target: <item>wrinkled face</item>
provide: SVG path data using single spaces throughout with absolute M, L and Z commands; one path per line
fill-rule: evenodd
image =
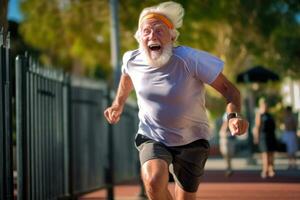
M 142 50 L 145 54 L 150 65 L 156 65 L 156 67 L 159 67 L 167 62 L 172 54 L 172 45 L 173 43 L 172 38 L 170 32 L 168 28 L 164 23 L 159 20 L 152 18 L 151 19 L 147 19 L 142 23 L 140 32 L 141 32 L 140 48 L 142 48 Z

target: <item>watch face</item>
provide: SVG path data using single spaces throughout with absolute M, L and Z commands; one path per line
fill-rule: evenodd
M 230 112 L 227 116 L 227 120 L 231 120 L 230 119 L 238 117 L 238 114 L 235 112 L 231 113 Z

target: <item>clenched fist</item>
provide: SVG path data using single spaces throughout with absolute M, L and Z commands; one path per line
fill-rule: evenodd
M 107 120 L 110 124 L 116 124 L 120 119 L 120 117 L 123 111 L 123 106 L 113 105 L 112 106 L 107 108 L 104 112 L 104 115 Z
M 238 118 L 233 118 L 229 119 L 228 124 L 230 131 L 232 135 L 241 135 L 247 132 L 249 124 L 248 121 L 242 118 L 236 117 Z

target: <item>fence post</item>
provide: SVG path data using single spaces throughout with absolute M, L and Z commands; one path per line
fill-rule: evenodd
M 9 32 L 5 41 L 4 40 L 4 45 L 1 45 L 1 49 L 0 53 L 1 61 L 0 59 L 1 65 L 2 75 L 1 79 L 2 83 L 1 83 L 2 113 L 1 112 L 2 118 L 2 127 L 5 130 L 1 130 L 3 137 L 2 136 L 3 142 L 3 162 L 2 166 L 3 178 L 3 199 L 8 200 L 13 199 L 13 174 L 12 145 L 13 147 L 12 138 L 12 101 L 11 82 L 10 59 L 10 43 Z
M 5 50 L 3 46 L 3 39 L 4 35 L 2 26 L 0 26 L 1 30 L 0 31 L 0 111 L 1 109 L 0 116 L 0 164 L 0 199 L 4 199 L 5 195 L 5 188 L 4 186 L 6 185 L 5 170 L 4 161 L 6 160 L 5 157 L 5 137 L 4 130 L 5 130 L 4 123 L 5 125 L 4 118 L 4 76 L 5 72 L 4 69 L 5 63 L 4 61 L 5 57 L 3 57 L 3 51 Z
M 17 142 L 17 163 L 18 179 L 17 183 L 18 191 L 18 200 L 25 200 L 30 199 L 29 188 L 30 188 L 29 175 L 28 161 L 27 156 L 28 156 L 27 151 L 27 127 L 26 120 L 27 116 L 26 107 L 27 103 L 26 92 L 27 88 L 26 81 L 26 73 L 28 69 L 28 60 L 23 56 L 17 56 L 16 59 L 16 120 Z
M 10 59 L 10 34 L 8 33 L 6 40 L 6 50 L 5 54 L 6 58 L 5 57 L 6 63 L 6 71 L 4 87 L 4 91 L 5 103 L 4 101 L 5 109 L 5 131 L 6 139 L 5 143 L 6 149 L 6 157 L 7 161 L 6 163 L 7 185 L 7 199 L 13 199 L 13 162 L 12 149 L 13 145 L 12 140 L 12 132 L 13 134 L 12 127 L 12 95 L 11 80 Z
M 0 152 L 0 199 L 4 199 L 4 194 L 5 188 L 4 190 L 5 181 L 4 174 L 5 176 L 4 170 L 5 172 L 4 164 L 5 156 L 4 158 L 5 153 L 4 148 L 4 117 L 3 115 L 4 105 L 3 101 L 4 103 L 3 96 L 4 98 L 3 80 L 4 76 L 3 74 L 4 68 L 2 65 L 2 55 L 3 47 L 2 49 L 3 41 L 3 33 L 2 29 L 3 29 L 0 25 L 1 30 L 0 31 L 0 112 L 0 149 L 1 147 Z
M 65 162 L 66 166 L 66 172 L 67 178 L 66 185 L 67 195 L 66 199 L 77 199 L 74 195 L 74 191 L 73 184 L 74 180 L 73 179 L 73 168 L 72 164 L 73 162 L 72 141 L 72 111 L 72 105 L 71 100 L 72 102 L 71 89 L 71 77 L 69 74 L 65 74 L 64 79 L 64 110 L 65 116 L 64 114 L 65 126 L 66 140 L 67 144 L 67 148 L 66 152 L 67 158 Z
M 108 184 L 107 191 L 107 199 L 110 200 L 114 200 L 114 143 L 113 130 L 113 126 L 114 125 L 110 124 L 108 126 L 108 167 L 106 170 L 106 183 Z M 112 102 L 111 95 L 111 90 L 109 86 L 108 85 L 107 94 L 107 102 L 109 106 L 110 106 Z

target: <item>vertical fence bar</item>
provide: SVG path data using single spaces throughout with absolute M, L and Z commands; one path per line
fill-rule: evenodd
M 5 154 L 6 160 L 6 166 L 5 164 L 6 172 L 5 170 L 7 182 L 5 187 L 6 187 L 7 194 L 6 199 L 11 200 L 9 199 L 13 199 L 13 172 L 12 145 L 13 147 L 12 140 L 12 100 L 11 79 L 10 58 L 10 34 L 8 33 L 6 40 L 5 61 L 5 69 L 4 90 L 4 108 L 5 114 L 4 118 L 5 122 L 4 128 L 5 126 L 5 144 L 6 152 L 5 150 L 6 156 Z
M 3 51 L 5 50 L 3 46 L 3 29 L 1 26 L 0 35 L 0 199 L 4 199 L 5 193 L 5 188 L 4 188 L 6 180 L 5 175 L 5 169 L 4 165 L 5 157 L 5 145 L 4 145 L 5 138 L 4 129 L 5 131 L 4 124 L 5 124 L 4 119 L 4 73 L 5 75 L 4 66 L 4 61 L 5 57 L 3 57 Z
M 1 160 L 0 169 L 0 176 L 1 180 L 0 189 L 1 195 L 0 193 L 1 198 L 6 199 L 13 199 L 13 185 L 12 152 L 12 117 L 11 110 L 12 112 L 11 91 L 11 83 L 10 58 L 10 54 L 9 45 L 10 47 L 9 32 L 5 41 L 3 41 L 3 32 L 1 28 L 0 37 L 1 42 L 0 45 L 0 71 L 1 69 L 0 76 L 1 74 L 0 81 L 1 97 L 0 101 L 1 109 L 1 120 L 0 124 L 1 130 L 0 136 L 1 144 L 0 162 Z
M 35 188 L 35 193 L 36 199 L 41 199 L 41 185 L 40 174 L 41 170 L 40 166 L 41 158 L 40 154 L 41 154 L 39 147 L 40 145 L 40 133 L 39 135 L 40 129 L 40 119 L 39 112 L 40 96 L 38 93 L 39 83 L 40 77 L 35 73 L 31 73 L 33 77 L 33 88 L 32 88 L 34 96 L 33 112 L 32 115 L 34 116 L 32 122 L 33 126 L 34 138 L 34 148 L 35 152 L 34 156 L 35 160 L 35 169 L 34 178 L 35 184 L 34 182 Z
M 46 195 L 45 197 L 46 191 L 46 184 L 45 179 L 46 181 L 45 174 L 45 159 L 46 161 L 45 152 L 45 134 L 47 129 L 47 125 L 45 122 L 45 117 L 46 113 L 44 112 L 45 110 L 46 102 L 45 96 L 40 93 L 39 91 L 40 101 L 41 99 L 40 103 L 41 103 L 39 112 L 41 121 L 40 126 L 40 133 L 39 131 L 40 143 L 41 161 L 41 176 L 39 177 L 41 180 L 41 187 L 42 185 L 41 191 L 41 195 L 42 199 L 46 199 Z M 41 79 L 40 91 L 43 90 L 44 90 L 45 84 L 45 80 L 41 75 Z M 39 67 L 38 69 L 40 69 Z
M 56 163 L 60 161 L 54 161 L 52 155 L 52 153 L 54 146 L 53 142 L 54 132 L 53 110 L 53 102 L 56 97 L 56 95 L 52 89 L 53 85 L 55 81 L 51 81 L 53 80 L 49 81 L 48 82 L 48 86 L 47 91 L 48 89 L 51 95 L 50 98 L 48 98 L 50 102 L 49 102 L 48 106 L 49 114 L 49 124 L 48 143 L 47 147 L 48 146 L 47 150 L 49 159 L 48 158 L 47 168 L 47 172 L 48 180 L 47 180 L 49 184 L 48 191 L 49 197 L 47 198 L 50 198 L 54 196 L 53 190 L 54 184 L 53 178 L 54 174 L 53 175 L 52 171 Z M 59 174 L 59 170 L 57 173 Z
M 58 181 L 58 179 L 57 178 L 63 176 L 60 173 L 61 170 L 59 169 L 58 164 L 59 163 L 61 162 L 60 159 L 57 159 L 55 149 L 57 149 L 58 143 L 57 143 L 59 135 L 57 134 L 61 134 L 59 131 L 59 129 L 57 127 L 59 123 L 57 118 L 58 118 L 57 114 L 59 111 L 56 106 L 57 104 L 57 100 L 61 98 L 57 89 L 57 82 L 53 82 L 51 88 L 52 92 L 56 95 L 56 98 L 53 99 L 52 104 L 52 121 L 53 125 L 52 129 L 51 148 L 51 159 L 50 163 L 53 163 L 50 169 L 51 171 L 50 177 L 52 183 L 59 183 L 55 185 L 52 185 L 51 192 L 53 196 L 56 196 L 61 194 L 56 191 L 57 186 L 62 187 L 64 187 L 60 184 L 64 181 Z
M 18 176 L 18 185 L 17 183 L 18 191 L 18 200 L 30 200 L 29 193 L 30 184 L 29 179 L 29 171 L 27 155 L 27 140 L 26 136 L 27 128 L 26 120 L 27 116 L 26 109 L 27 102 L 26 95 L 26 73 L 28 69 L 28 65 L 27 62 L 23 56 L 18 56 L 16 59 L 16 108 L 17 142 L 17 158 L 18 162 L 17 166 Z
M 34 196 L 32 196 L 34 189 L 32 184 L 33 182 L 32 178 L 33 176 L 33 172 L 34 170 L 32 164 L 32 159 L 33 157 L 31 153 L 34 151 L 31 141 L 32 135 L 32 127 L 30 123 L 31 122 L 30 120 L 26 120 L 26 134 L 22 136 L 25 137 L 26 137 L 26 159 L 27 157 L 26 163 L 28 163 L 28 182 L 31 183 L 28 193 L 29 193 L 29 199 L 34 199 Z M 28 74 L 29 68 L 29 64 L 28 66 L 28 71 L 26 71 L 26 76 L 25 80 L 26 84 L 26 96 L 23 98 L 26 98 L 26 108 L 25 106 L 26 112 L 25 110 L 26 115 L 26 119 L 30 119 L 31 118 L 31 114 L 30 109 L 32 107 L 32 103 L 30 94 L 31 90 L 31 82 L 30 84 L 31 76 L 30 78 L 31 74 L 29 72 Z M 29 63 L 29 59 L 26 57 L 27 62 Z
M 39 199 L 43 199 L 43 180 L 41 177 L 43 176 L 42 171 L 42 161 L 43 157 L 42 152 L 42 137 L 40 133 L 43 131 L 42 128 L 42 117 L 41 113 L 42 107 L 41 102 L 42 104 L 42 98 L 41 94 L 38 93 L 38 91 L 41 87 L 41 85 L 42 79 L 40 75 L 36 74 L 37 78 L 36 91 L 37 96 L 36 115 L 37 119 L 36 124 L 36 130 L 37 144 L 36 148 L 38 153 L 37 157 L 38 163 L 38 174 L 37 178 L 38 182 L 38 188 L 37 192 L 38 196 Z
M 40 133 L 43 135 L 44 143 L 45 156 L 44 163 L 44 167 L 45 187 L 45 199 L 49 199 L 50 195 L 49 193 L 49 189 L 51 186 L 49 179 L 49 171 L 50 157 L 49 152 L 50 154 L 50 148 L 49 150 L 50 145 L 49 140 L 51 132 L 51 113 L 50 106 L 51 102 L 50 98 L 50 94 L 44 95 L 45 101 L 45 110 L 43 111 L 45 118 L 44 117 L 45 128 L 45 132 Z M 45 79 L 45 82 L 44 91 L 50 93 L 49 88 L 49 82 L 51 82 L 47 79 Z
M 69 148 L 69 142 L 68 135 L 70 127 L 69 123 L 68 108 L 69 104 L 68 106 L 68 79 L 66 74 L 64 74 L 63 77 L 63 81 L 61 84 L 61 88 L 60 93 L 62 98 L 60 101 L 60 107 L 57 108 L 61 110 L 62 110 L 63 114 L 60 119 L 63 123 L 62 125 L 58 127 L 61 134 L 63 134 L 61 139 L 62 139 L 64 145 L 61 149 L 61 152 L 63 152 L 63 155 L 59 157 L 62 161 L 64 165 L 63 174 L 63 175 L 60 180 L 61 180 L 64 187 L 57 188 L 66 195 L 64 196 L 70 198 L 69 184 L 70 186 L 69 177 L 69 164 L 70 166 L 69 160 L 69 156 L 68 152 Z
M 108 127 L 108 170 L 107 168 L 106 173 L 107 189 L 107 196 L 108 200 L 114 200 L 114 140 L 113 129 L 113 125 L 109 124 Z M 111 105 L 112 101 L 111 96 L 111 91 L 112 90 L 108 89 L 107 98 L 108 105 Z
M 30 153 L 28 156 L 30 160 L 31 164 L 30 165 L 30 175 L 31 173 L 30 179 L 31 185 L 31 189 L 30 193 L 32 194 L 31 198 L 33 199 L 37 199 L 35 192 L 37 189 L 37 165 L 36 152 L 37 154 L 36 147 L 36 132 L 34 127 L 35 117 L 34 113 L 35 113 L 36 98 L 35 87 L 35 78 L 34 74 L 30 73 L 29 72 L 28 77 L 29 77 L 27 81 L 28 83 L 27 104 L 28 104 L 29 116 L 31 116 L 27 119 L 31 122 L 28 123 L 29 128 L 29 132 L 28 132 L 31 136 L 31 144 L 29 148 L 30 148 Z
M 60 131 L 60 122 L 62 121 L 61 116 L 59 113 L 59 111 L 63 112 L 63 110 L 59 109 L 59 105 L 63 104 L 62 103 L 61 100 L 62 98 L 60 93 L 60 89 L 63 86 L 59 87 L 62 83 L 54 83 L 54 93 L 58 96 L 54 101 L 53 114 L 54 132 L 52 155 L 53 156 L 52 158 L 54 163 L 53 170 L 53 182 L 60 183 L 53 186 L 53 192 L 56 196 L 60 194 L 64 194 L 63 190 L 64 184 L 63 173 L 60 172 L 64 170 L 65 169 L 61 169 L 60 170 L 58 161 L 63 163 L 63 160 L 60 158 L 64 156 L 64 153 L 61 148 L 61 151 L 59 145 L 59 140 L 60 136 L 62 138 L 64 133 Z M 60 157 L 59 155 L 59 151 L 61 155 Z M 61 188 L 61 191 L 59 191 L 59 188 Z M 59 169 L 59 173 L 57 172 Z M 61 180 L 59 179 L 62 178 Z
M 56 132 L 55 143 L 56 147 L 54 150 L 54 160 L 59 160 L 60 162 L 63 166 L 63 168 L 60 167 L 58 162 L 54 168 L 59 169 L 59 176 L 55 176 L 55 182 L 59 182 L 60 184 L 55 185 L 55 190 L 56 194 L 59 194 L 68 195 L 67 191 L 65 190 L 68 183 L 64 181 L 68 177 L 66 173 L 66 168 L 67 162 L 66 162 L 68 158 L 66 155 L 65 148 L 67 148 L 68 144 L 66 139 L 65 138 L 66 132 L 64 131 L 64 127 L 68 125 L 64 122 L 65 111 L 64 108 L 64 99 L 63 95 L 64 85 L 64 73 L 62 76 L 62 80 L 60 83 L 56 83 L 55 87 L 56 93 L 59 97 L 60 98 L 56 98 L 55 105 L 55 111 L 56 129 L 55 134 Z M 58 111 L 62 112 L 61 113 L 60 115 Z M 64 145 L 59 145 L 59 144 L 63 144 Z
M 13 199 L 13 174 L 12 145 L 12 103 L 11 82 L 10 59 L 10 45 L 9 32 L 5 40 L 3 40 L 4 36 L 3 30 L 1 28 L 0 37 L 0 90 L 1 90 L 0 97 L 0 104 L 1 114 L 0 121 L 1 119 L 0 126 L 0 139 L 1 143 L 0 144 L 2 149 L 0 149 L 0 179 L 1 177 L 0 184 L 0 195 L 1 199 L 8 200 Z
M 74 193 L 73 182 L 74 182 L 73 175 L 73 169 L 72 165 L 73 161 L 72 142 L 72 116 L 71 112 L 72 108 L 71 99 L 71 87 L 70 82 L 71 84 L 71 79 L 70 75 L 66 75 L 64 78 L 64 113 L 65 121 L 64 119 L 65 127 L 64 129 L 65 133 L 65 137 L 67 144 L 65 150 L 66 156 L 67 154 L 67 159 L 65 163 L 66 164 L 67 178 L 65 181 L 67 186 L 68 197 L 71 199 L 75 198 L 74 197 Z
M 28 123 L 30 127 L 28 133 L 31 137 L 28 138 L 28 144 L 30 144 L 30 147 L 32 151 L 32 153 L 28 156 L 31 168 L 30 179 L 31 188 L 30 195 L 32 199 L 39 199 L 40 196 L 38 195 L 39 187 L 39 180 L 38 176 L 39 170 L 38 165 L 39 161 L 38 156 L 39 152 L 37 148 L 38 143 L 38 139 L 37 122 L 38 119 L 36 115 L 37 111 L 38 111 L 37 106 L 38 101 L 37 84 L 37 78 L 38 78 L 35 73 L 31 73 L 36 69 L 36 66 L 31 59 L 29 66 L 28 79 L 28 89 L 27 93 L 28 97 L 28 101 L 30 115 L 31 117 L 27 119 Z

